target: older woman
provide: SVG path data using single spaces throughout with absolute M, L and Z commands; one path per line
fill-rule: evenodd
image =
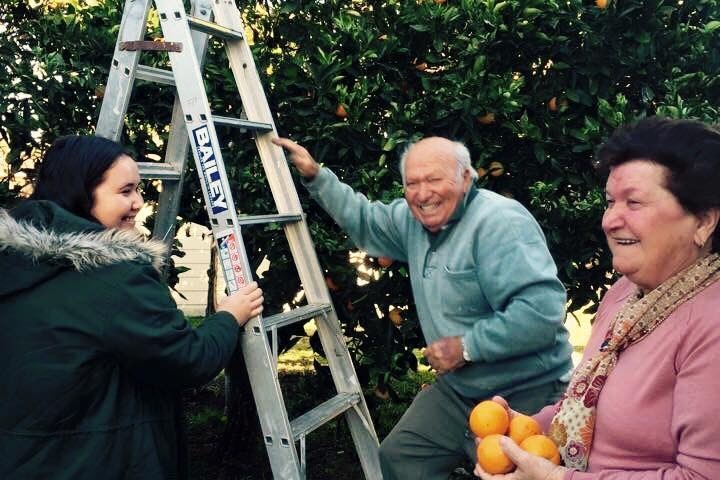
M 561 401 L 540 411 L 535 417 L 560 447 L 564 468 L 523 452 L 511 441 L 503 441 L 501 446 L 518 468 L 507 476 L 490 476 L 477 464 L 475 473 L 483 479 L 558 480 L 720 479 L 720 424 L 716 419 L 720 395 L 720 257 L 718 253 L 720 245 L 720 132 L 696 121 L 650 118 L 616 132 L 598 152 L 599 162 L 609 174 L 606 186 L 607 208 L 601 224 L 613 256 L 613 268 L 623 275 L 606 294 L 599 309 L 583 359 Z

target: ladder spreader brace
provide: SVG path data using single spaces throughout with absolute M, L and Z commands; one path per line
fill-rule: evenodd
M 365 477 L 374 480 L 382 479 L 377 453 L 378 441 L 364 397 L 328 291 L 283 151 L 271 142 L 276 130 L 250 48 L 244 38 L 241 16 L 233 0 L 192 0 L 190 15 L 185 12 L 182 0 L 126 0 L 96 133 L 115 140 L 120 139 L 135 78 L 175 87 L 176 93 L 164 162 L 139 162 L 141 177 L 163 180 L 153 236 L 165 240 L 173 237 L 187 155 L 190 145 L 201 182 L 205 202 L 228 290 L 232 293 L 253 279 L 241 232 L 241 225 L 272 223 L 282 224 L 308 303 L 303 307 L 267 317 L 257 316 L 246 324 L 240 341 L 273 474 L 276 479 L 304 479 L 306 475 L 305 460 L 306 435 L 341 414 L 346 418 Z M 337 392 L 333 397 L 291 421 L 288 417 L 277 374 L 277 328 L 310 319 L 315 320 Z M 277 209 L 275 214 L 238 216 L 226 174 L 215 127 L 217 123 L 255 132 L 255 142 Z M 229 62 L 247 118 L 236 119 L 212 115 L 210 110 L 201 71 L 210 34 L 224 41 Z M 145 50 L 168 52 L 172 71 L 138 64 L 140 52 Z M 154 3 L 165 41 L 151 42 L 144 40 L 148 15 Z M 294 446 L 300 443 L 300 455 Z

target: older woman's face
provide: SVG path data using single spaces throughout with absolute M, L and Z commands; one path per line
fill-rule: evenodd
M 665 187 L 668 169 L 650 161 L 640 159 L 627 162 L 612 168 L 606 186 L 607 208 L 603 217 L 602 226 L 610 249 L 613 255 L 613 266 L 615 270 L 625 275 L 645 292 L 652 290 L 665 280 L 696 261 L 701 250 L 693 243 L 702 225 L 698 217 L 684 210 L 674 195 Z

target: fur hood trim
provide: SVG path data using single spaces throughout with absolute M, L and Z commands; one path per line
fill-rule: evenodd
M 80 272 L 129 261 L 137 261 L 151 263 L 158 272 L 162 268 L 167 248 L 165 244 L 156 240 L 145 240 L 138 232 L 113 229 L 89 232 L 60 233 L 22 221 L 16 221 L 5 209 L 0 209 L 0 252 L 10 249 L 31 258 L 35 262 L 47 262 L 72 264 L 76 270 Z

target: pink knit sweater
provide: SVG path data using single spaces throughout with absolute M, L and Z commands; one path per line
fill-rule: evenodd
M 689 480 L 694 479 L 720 480 L 720 282 L 717 282 L 682 305 L 647 337 L 622 352 L 599 397 L 595 432 L 587 472 L 568 471 L 564 480 Z M 635 286 L 623 277 L 606 294 L 599 309 L 585 353 L 586 357 L 597 352 L 611 321 L 627 297 L 635 291 Z M 548 406 L 535 416 L 546 431 L 556 406 Z

